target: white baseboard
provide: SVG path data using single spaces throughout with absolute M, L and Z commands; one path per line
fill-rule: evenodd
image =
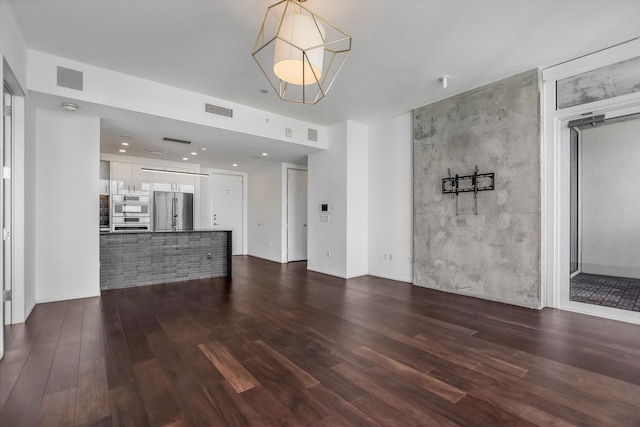
M 95 292 L 83 294 L 63 295 L 58 296 L 39 299 L 36 300 L 36 304 L 40 304 L 45 303 L 62 301 L 80 299 L 85 298 L 100 297 L 100 292 L 98 289 L 97 293 Z
M 279 259 L 277 259 L 261 256 L 249 253 L 245 255 L 265 260 L 282 264 L 286 263 Z
M 341 278 L 343 279 L 347 279 L 350 278 L 345 275 L 333 272 L 315 268 L 307 266 L 307 270 L 322 274 L 328 275 Z
M 385 279 L 397 281 L 412 284 L 413 282 L 412 278 L 409 278 L 396 276 L 384 274 L 374 273 L 369 273 L 369 275 Z

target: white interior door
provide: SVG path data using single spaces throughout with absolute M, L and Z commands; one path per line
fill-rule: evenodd
M 292 169 L 288 169 L 287 190 L 287 262 L 307 260 L 307 171 Z
M 232 230 L 233 246 L 232 251 L 233 255 L 242 254 L 243 244 L 243 176 L 235 175 L 218 174 L 214 173 L 212 176 L 212 207 L 213 229 L 226 230 Z
M 6 85 L 3 85 L 3 102 L 4 108 L 3 117 L 2 164 L 2 228 L 2 271 L 3 291 L 12 291 L 12 241 L 11 237 L 12 225 L 12 188 L 11 181 L 12 159 L 12 116 L 11 112 L 12 106 L 12 94 Z M 4 324 L 12 324 L 12 311 L 11 300 L 4 302 L 3 312 Z

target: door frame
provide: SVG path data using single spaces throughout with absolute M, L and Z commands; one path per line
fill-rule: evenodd
M 303 168 L 295 167 L 286 167 L 286 191 L 285 195 L 286 199 L 286 207 L 285 216 L 286 214 L 285 231 L 286 253 L 285 262 L 289 262 L 306 261 L 308 257 L 308 248 L 306 251 L 307 255 L 304 260 L 290 261 L 289 258 L 289 232 L 290 234 L 289 225 L 290 221 L 289 220 L 289 176 L 290 171 L 296 171 L 303 172 L 307 173 L 307 224 L 306 222 L 307 230 L 307 243 L 308 241 L 308 220 L 309 216 L 308 209 L 308 170 Z
M 0 149 L 0 179 L 3 183 L 0 187 L 0 209 L 1 213 L 0 230 L 0 237 L 2 244 L 0 247 L 0 261 L 2 264 L 0 268 L 0 276 L 2 280 L 2 286 L 3 296 L 5 291 L 13 291 L 12 263 L 13 243 L 12 235 L 13 231 L 12 219 L 13 215 L 12 192 L 12 182 L 10 174 L 13 169 L 13 161 L 12 157 L 14 140 L 13 135 L 13 110 L 8 117 L 4 115 L 4 108 L 14 109 L 14 97 L 13 92 L 7 83 L 3 81 L 3 116 L 2 143 Z M 4 325 L 9 325 L 13 323 L 13 301 L 5 301 L 2 297 L 2 310 L 0 314 Z M 8 178 L 4 176 L 5 168 L 8 168 L 9 174 Z M 6 229 L 8 236 L 3 236 Z M 8 126 L 4 125 L 8 122 Z
M 608 118 L 640 111 L 640 93 L 630 94 L 558 110 L 556 108 L 556 84 L 558 80 L 638 56 L 640 49 L 640 39 L 627 43 L 543 70 L 543 138 L 541 148 L 542 181 L 541 274 L 541 297 L 542 305 L 591 315 L 640 324 L 640 313 L 581 303 L 569 300 L 570 224 L 570 150 L 568 121 L 590 115 L 604 114 Z
M 248 192 L 247 183 L 248 179 L 246 173 L 233 173 L 228 171 L 211 169 L 210 172 L 210 194 L 209 209 L 211 217 L 211 226 L 213 229 L 213 214 L 214 198 L 213 193 L 214 175 L 222 175 L 240 177 L 242 181 L 242 195 L 241 199 L 242 207 L 242 247 L 239 254 L 243 255 L 247 255 L 247 213 L 247 203 L 246 199 Z

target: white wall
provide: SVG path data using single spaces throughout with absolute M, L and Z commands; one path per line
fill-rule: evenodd
M 369 269 L 368 262 L 368 251 L 369 247 L 368 232 L 368 226 L 369 216 L 368 212 L 369 166 L 368 127 L 354 122 L 348 122 L 347 131 L 347 223 L 347 254 L 346 277 L 355 277 L 368 274 Z
M 413 234 L 412 213 L 412 115 L 407 113 L 372 126 L 369 132 L 369 169 L 368 173 L 369 199 L 369 252 L 369 274 L 381 277 L 408 282 L 412 282 L 412 238 Z
M 581 194 L 582 230 L 582 272 L 615 276 L 640 278 L 640 199 L 637 187 L 640 180 L 640 119 L 583 129 L 581 144 L 582 153 L 580 190 Z
M 99 221 L 96 183 L 99 176 L 100 119 L 76 113 L 36 109 L 37 126 L 36 191 L 36 301 L 43 302 L 79 298 L 99 295 Z
M 280 163 L 268 167 L 250 172 L 248 178 L 249 182 L 248 189 L 248 254 L 257 257 L 277 262 L 282 262 L 282 241 L 281 237 L 282 231 L 282 176 Z
M 328 150 L 311 154 L 308 158 L 308 256 L 307 269 L 340 277 L 346 277 L 346 273 L 347 191 L 347 121 L 329 128 Z M 319 207 L 321 203 L 330 203 L 329 222 L 322 222 Z
M 329 146 L 326 151 L 310 154 L 308 162 L 308 217 L 308 269 L 323 273 L 346 278 L 367 274 L 368 270 L 368 128 L 351 120 L 329 127 Z M 322 221 L 319 207 L 321 203 L 330 203 L 329 222 Z

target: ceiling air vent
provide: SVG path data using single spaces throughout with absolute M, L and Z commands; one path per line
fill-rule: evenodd
M 57 66 L 57 86 L 78 90 L 83 91 L 83 72 L 76 70 L 65 68 L 66 67 Z
M 313 142 L 317 142 L 318 140 L 318 133 L 317 129 L 308 128 L 308 140 Z
M 233 116 L 233 110 L 228 108 L 223 107 L 205 103 L 205 112 L 222 116 L 232 118 Z
M 149 152 L 150 154 L 159 155 L 166 155 L 167 153 L 166 151 L 154 150 L 152 148 Z
M 171 142 L 183 144 L 191 144 L 191 141 L 178 139 L 168 137 L 164 137 L 163 140 L 167 142 Z

